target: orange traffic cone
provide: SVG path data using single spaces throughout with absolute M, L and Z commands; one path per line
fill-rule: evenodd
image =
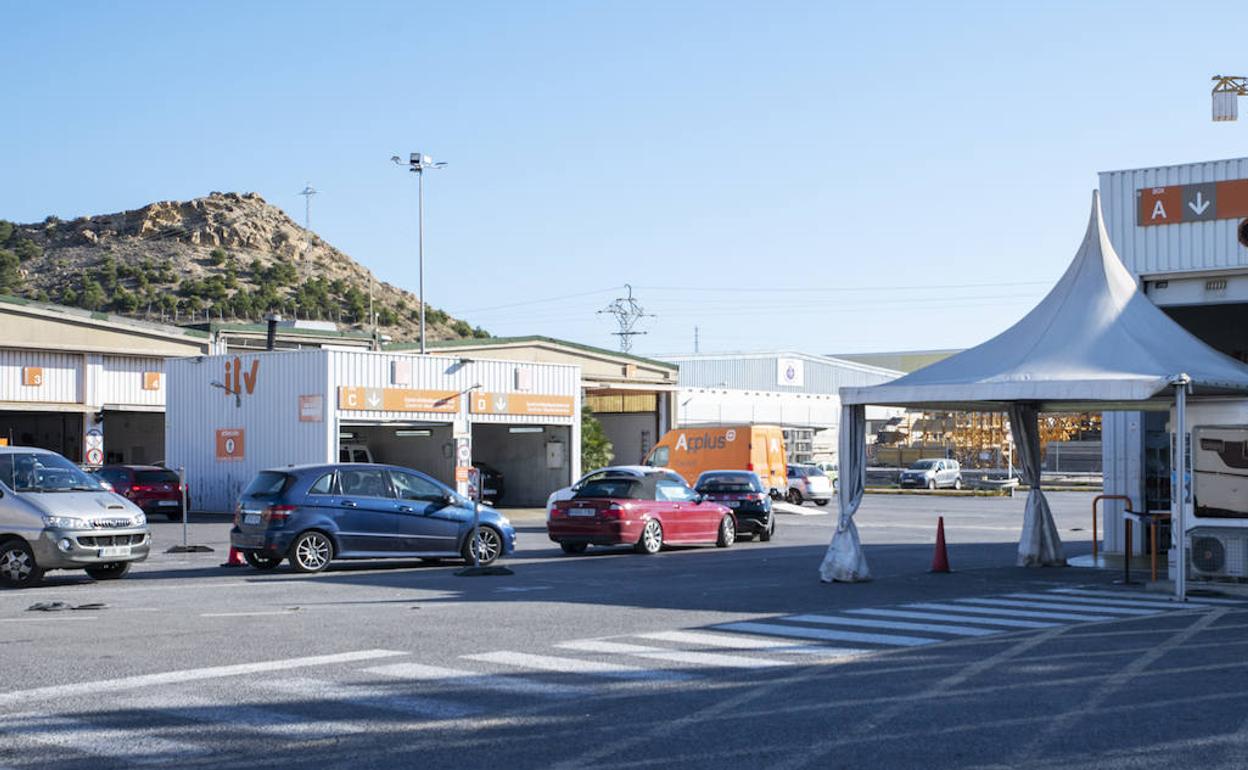
M 943 516 L 938 518 L 938 524 L 935 547 L 931 568 L 929 571 L 933 573 L 947 573 L 951 572 L 949 564 L 944 532 L 943 520 Z
M 219 566 L 223 567 L 241 567 L 246 565 L 242 552 L 231 546 L 228 554 L 227 561 Z

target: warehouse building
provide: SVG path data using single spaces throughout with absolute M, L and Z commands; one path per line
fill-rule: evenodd
M 1170 166 L 1103 172 L 1099 180 L 1104 220 L 1113 246 L 1128 270 L 1137 277 L 1146 295 L 1186 329 L 1217 350 L 1241 360 L 1248 360 L 1248 157 Z M 1170 510 L 1170 441 L 1167 412 L 1105 412 L 1103 422 L 1105 493 L 1130 496 L 1135 510 Z M 1104 529 L 1107 550 L 1122 551 L 1121 504 L 1107 504 Z
M 883 383 L 900 376 L 902 372 L 835 358 L 796 352 L 770 352 L 673 355 L 663 358 L 679 366 L 679 386 L 676 411 L 679 426 L 746 424 L 774 424 L 784 428 L 787 451 L 791 462 L 836 462 L 837 433 L 840 417 L 839 388 L 849 386 L 865 386 Z M 872 420 L 882 420 L 902 410 L 871 407 L 867 417 Z
M 464 492 L 473 461 L 486 461 L 506 475 L 505 503 L 512 505 L 543 505 L 549 492 L 572 482 L 580 474 L 580 369 L 574 366 L 451 356 L 327 349 L 214 355 L 168 361 L 166 456 L 169 467 L 185 467 L 197 510 L 230 511 L 242 490 L 261 469 L 299 464 L 337 462 L 344 450 L 368 451 L 365 459 L 419 469 Z

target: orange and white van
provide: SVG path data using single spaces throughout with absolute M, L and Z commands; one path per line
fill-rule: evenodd
M 787 491 L 786 456 L 783 434 L 780 427 L 767 425 L 707 426 L 701 426 L 677 429 L 667 432 L 646 457 L 644 464 L 655 467 L 667 467 L 679 473 L 692 484 L 702 472 L 710 470 L 753 470 L 760 478 L 765 488 L 775 496 L 783 495 Z

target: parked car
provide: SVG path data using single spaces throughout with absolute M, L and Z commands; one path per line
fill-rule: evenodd
M 113 490 L 138 506 L 148 515 L 159 513 L 171 520 L 181 520 L 183 513 L 183 492 L 181 482 L 177 472 L 163 467 L 143 465 L 105 465 L 93 473 L 111 486 Z
M 659 474 L 670 480 L 686 484 L 684 477 L 674 471 L 664 468 L 658 468 L 642 465 L 622 465 L 601 468 L 584 475 L 573 485 L 559 489 L 549 495 L 546 507 L 548 521 L 556 503 L 561 500 L 569 500 L 573 498 L 577 490 L 590 481 L 594 481 L 610 475 L 630 475 L 640 478 L 649 474 Z
M 946 488 L 961 489 L 963 483 L 958 461 L 950 459 L 938 458 L 919 459 L 900 474 L 899 485 L 904 488 L 915 487 L 930 489 Z
M 787 466 L 786 472 L 788 481 L 786 500 L 795 505 L 800 505 L 806 500 L 811 500 L 820 506 L 826 506 L 833 496 L 833 484 L 824 471 L 814 465 L 802 465 L 794 464 Z
M 369 448 L 366 444 L 352 443 L 341 443 L 340 450 L 339 463 L 373 463 L 373 457 Z
M 515 530 L 507 518 L 491 508 L 479 506 L 438 481 L 418 471 L 391 465 L 343 463 L 296 466 L 261 471 L 243 492 L 237 506 L 229 541 L 255 569 L 274 569 L 286 558 L 297 572 L 319 572 L 336 559 L 414 558 L 434 559 L 459 557 L 472 562 L 471 537 L 474 507 L 478 507 L 480 524 L 476 549 L 481 564 L 488 564 L 514 551 Z
M 479 495 L 470 495 L 470 497 L 477 497 L 492 506 L 496 506 L 505 493 L 505 484 L 504 475 L 496 468 L 484 462 L 474 462 L 473 467 L 478 470 L 479 486 L 480 484 Z
M 590 545 L 605 546 L 630 545 L 639 553 L 656 554 L 666 545 L 714 544 L 720 547 L 730 547 L 736 540 L 736 519 L 728 507 L 707 501 L 682 482 L 654 472 L 643 474 L 606 474 L 582 484 L 571 499 L 557 501 L 547 524 L 548 536 L 568 554 L 583 553 Z
M 786 458 L 783 432 L 779 427 L 768 425 L 738 425 L 715 427 L 691 427 L 668 431 L 647 455 L 644 465 L 669 468 L 692 480 L 705 470 L 726 469 L 749 471 L 757 473 L 768 491 L 778 499 L 788 490 L 785 475 Z
M 698 478 L 694 488 L 705 500 L 729 507 L 735 515 L 739 538 L 743 536 L 753 538 L 756 534 L 762 542 L 770 541 L 775 534 L 776 526 L 771 504 L 771 498 L 756 473 L 731 470 L 704 471 Z
M 23 587 L 37 584 L 48 569 L 83 569 L 96 580 L 118 579 L 126 575 L 132 563 L 146 558 L 151 547 L 145 512 L 123 497 L 102 488 L 98 482 L 58 453 L 29 447 L 0 447 L 0 586 Z

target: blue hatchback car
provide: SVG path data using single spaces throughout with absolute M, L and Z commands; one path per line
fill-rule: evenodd
M 326 568 L 333 559 L 419 558 L 426 559 L 457 557 L 472 561 L 470 548 L 474 502 L 460 496 L 442 483 L 418 471 L 390 465 L 347 463 L 297 466 L 261 471 L 241 495 L 229 541 L 252 567 L 264 570 L 276 568 L 286 557 L 297 572 L 317 572 Z M 507 518 L 490 507 L 481 507 L 476 551 L 481 564 L 488 564 L 514 551 L 515 530 Z

